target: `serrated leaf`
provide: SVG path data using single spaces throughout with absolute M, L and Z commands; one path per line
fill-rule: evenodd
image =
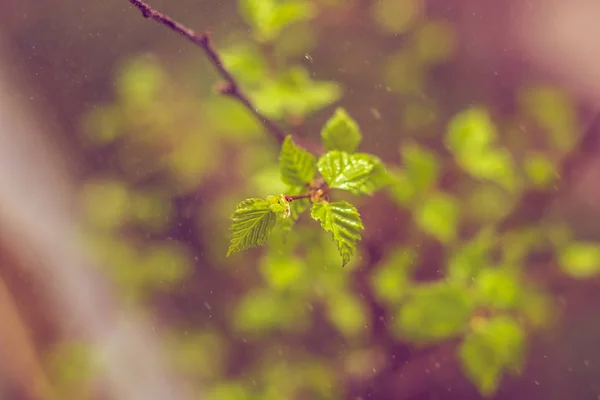
M 346 152 L 334 150 L 327 153 L 320 158 L 318 162 L 318 169 L 330 188 L 346 190 L 356 195 L 365 194 L 369 195 L 387 183 L 388 178 L 386 169 L 380 159 L 374 156 L 360 153 L 350 154 Z
M 340 254 L 342 257 L 344 267 L 348 263 L 355 250 L 357 241 L 361 239 L 360 231 L 364 228 L 359 214 L 355 207 L 344 201 L 330 203 L 318 203 L 314 204 L 311 210 L 311 214 L 312 218 L 320 222 L 322 227 L 327 231 L 332 233 Z
M 233 222 L 230 227 L 231 232 L 230 245 L 226 256 L 246 250 L 252 247 L 257 247 L 264 244 L 275 225 L 277 219 L 276 214 L 272 211 L 268 202 L 262 199 L 253 198 L 242 201 L 238 206 L 232 217 Z
M 486 321 L 482 321 L 477 324 L 474 331 L 466 336 L 459 349 L 459 359 L 461 368 L 465 374 L 475 385 L 483 396 L 491 396 L 496 392 L 503 371 L 507 370 L 513 373 L 519 373 L 522 368 L 525 337 L 521 328 L 517 322 L 509 317 L 499 316 Z
M 280 164 L 281 178 L 283 182 L 291 186 L 301 186 L 311 182 L 316 172 L 316 158 L 312 154 L 298 146 L 294 142 L 289 134 L 284 141 L 282 146 L 279 160 Z
M 324 147 L 327 151 L 334 150 L 338 150 L 353 153 L 358 147 L 362 139 L 362 135 L 358 125 L 343 108 L 338 108 L 330 119 L 325 124 L 321 132 Z
M 356 157 L 363 157 L 374 165 L 367 180 L 360 188 L 360 193 L 370 195 L 377 191 L 386 187 L 392 183 L 392 178 L 382 160 L 375 156 L 369 154 L 359 153 L 352 155 Z

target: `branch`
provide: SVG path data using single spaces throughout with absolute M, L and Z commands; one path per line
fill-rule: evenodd
M 230 96 L 238 100 L 257 120 L 261 122 L 265 129 L 277 140 L 279 144 L 283 143 L 285 136 L 284 132 L 271 120 L 256 109 L 249 98 L 242 92 L 237 81 L 229 71 L 225 68 L 221 58 L 214 48 L 207 33 L 198 34 L 191 29 L 181 24 L 156 10 L 141 0 L 128 0 L 131 4 L 140 10 L 144 18 L 149 18 L 167 27 L 173 31 L 183 36 L 202 49 L 215 68 L 225 81 L 220 88 L 220 93 Z

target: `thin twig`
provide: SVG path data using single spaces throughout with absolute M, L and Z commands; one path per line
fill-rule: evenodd
M 142 0 L 129 0 L 130 3 L 140 10 L 142 14 L 145 18 L 149 18 L 167 27 L 173 31 L 183 36 L 202 49 L 219 74 L 223 77 L 225 81 L 224 85 L 219 89 L 221 93 L 232 97 L 238 100 L 245 108 L 249 110 L 256 119 L 260 121 L 266 130 L 281 144 L 284 140 L 286 135 L 274 122 L 257 110 L 248 97 L 242 92 L 237 81 L 234 77 L 225 67 L 221 58 L 213 46 L 207 33 L 198 34 L 191 29 L 154 9 Z

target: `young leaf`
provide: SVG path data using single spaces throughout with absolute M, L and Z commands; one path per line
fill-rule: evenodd
M 341 151 L 334 150 L 327 153 L 319 159 L 318 164 L 319 171 L 323 176 L 330 188 L 346 190 L 356 195 L 365 194 L 369 195 L 387 183 L 387 173 L 383 164 L 377 157 L 371 155 L 358 153 L 356 154 L 351 154 Z
M 296 145 L 293 141 L 289 134 L 282 145 L 280 156 L 280 162 L 281 178 L 283 182 L 291 186 L 302 186 L 307 183 L 310 183 L 316 172 L 316 159 L 312 154 Z
M 321 134 L 324 146 L 327 151 L 334 150 L 338 150 L 352 153 L 356 150 L 362 139 L 362 135 L 358 125 L 348 114 L 343 108 L 338 108 L 322 129 Z
M 360 230 L 364 229 L 359 213 L 354 206 L 344 201 L 330 203 L 315 203 L 311 210 L 311 214 L 312 218 L 320 222 L 322 227 L 327 231 L 332 233 L 343 261 L 343 267 L 347 264 L 353 254 L 356 247 L 356 242 L 361 239 Z
M 269 203 L 262 199 L 253 198 L 242 201 L 238 206 L 232 217 L 233 222 L 230 227 L 231 233 L 230 246 L 227 253 L 228 256 L 234 253 L 246 250 L 252 247 L 257 247 L 263 245 L 276 224 L 277 216 L 271 209 Z

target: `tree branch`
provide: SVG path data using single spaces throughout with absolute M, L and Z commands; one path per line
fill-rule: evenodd
M 274 122 L 257 110 L 248 97 L 242 92 L 237 81 L 234 77 L 225 67 L 219 55 L 213 46 L 207 33 L 198 34 L 191 29 L 154 9 L 142 0 L 128 0 L 131 4 L 140 10 L 144 18 L 149 18 L 167 27 L 173 31 L 183 36 L 196 45 L 201 48 L 215 68 L 225 81 L 220 88 L 220 93 L 233 97 L 249 110 L 254 117 L 261 122 L 265 129 L 277 140 L 279 144 L 283 143 L 286 135 Z

